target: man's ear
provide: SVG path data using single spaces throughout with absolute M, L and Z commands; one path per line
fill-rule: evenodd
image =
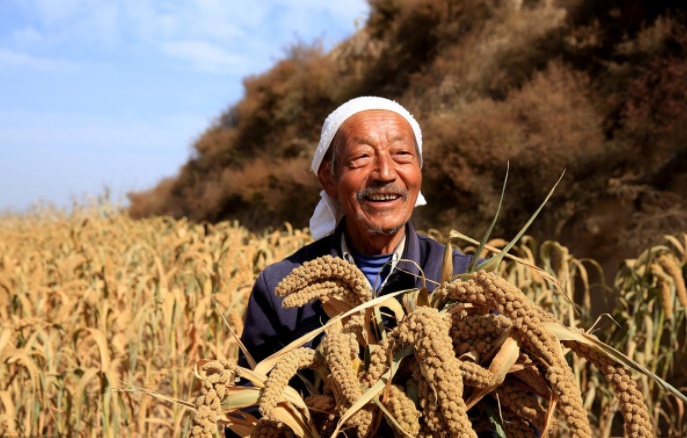
M 320 167 L 318 173 L 318 177 L 322 186 L 324 190 L 331 198 L 336 200 L 337 198 L 336 182 L 333 173 L 330 169 L 330 163 L 326 160 Z

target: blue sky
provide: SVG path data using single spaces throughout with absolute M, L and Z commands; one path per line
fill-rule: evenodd
M 62 207 L 86 193 L 100 194 L 107 185 L 117 199 L 128 191 L 147 189 L 166 176 L 173 176 L 190 155 L 192 143 L 220 113 L 243 96 L 242 78 L 265 71 L 284 54 L 284 49 L 296 41 L 310 43 L 320 38 L 326 49 L 354 32 L 356 22 L 363 24 L 369 8 L 364 0 L 187 0 L 150 1 L 143 0 L 0 0 L 0 210 L 23 210 L 40 199 Z

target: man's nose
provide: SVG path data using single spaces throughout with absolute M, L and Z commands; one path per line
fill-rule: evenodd
M 384 182 L 388 182 L 396 180 L 397 176 L 393 160 L 391 158 L 388 154 L 381 154 L 376 157 L 376 172 L 378 180 Z

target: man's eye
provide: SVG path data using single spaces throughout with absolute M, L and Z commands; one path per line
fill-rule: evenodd
M 414 155 L 411 153 L 407 151 L 400 151 L 395 154 L 395 159 L 396 161 L 404 163 L 412 161 L 414 159 Z
M 365 154 L 356 156 L 349 161 L 350 165 L 354 167 L 363 167 L 368 165 L 372 162 L 372 158 L 370 155 Z

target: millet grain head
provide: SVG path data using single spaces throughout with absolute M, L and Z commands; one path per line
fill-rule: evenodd
M 364 393 L 353 366 L 353 355 L 351 351 L 350 334 L 335 332 L 328 334 L 324 340 L 327 364 L 331 374 L 332 381 L 330 385 L 334 393 L 339 413 L 342 414 L 361 397 Z M 346 421 L 348 426 L 355 427 L 359 437 L 365 437 L 371 431 L 373 417 L 371 405 L 359 411 Z
M 620 403 L 620 409 L 624 419 L 625 433 L 627 438 L 649 438 L 654 436 L 648 409 L 643 400 L 643 396 L 637 388 L 637 384 L 633 379 L 628 369 L 614 360 L 584 345 L 570 341 L 565 341 L 564 345 L 570 348 L 578 355 L 586 359 L 602 372 L 608 381 L 612 384 L 614 392 Z
M 506 408 L 501 409 L 503 419 L 502 425 L 507 438 L 537 438 L 538 436 L 528 422 L 511 411 Z
M 471 362 L 462 360 L 458 360 L 458 362 L 460 369 L 463 374 L 464 385 L 467 386 L 480 389 L 488 387 L 494 381 L 495 377 L 493 373 L 478 364 Z
M 416 436 L 420 429 L 420 424 L 419 420 L 421 416 L 412 399 L 410 399 L 401 386 L 394 384 L 389 387 L 389 396 L 384 404 L 386 408 L 406 432 L 412 436 Z M 400 433 L 396 436 L 403 436 Z
M 536 397 L 521 387 L 506 379 L 497 389 L 497 393 L 501 404 L 509 409 L 519 417 L 530 422 L 542 431 L 545 427 L 547 410 L 539 404 Z
M 522 370 L 512 373 L 511 376 L 516 378 L 531 388 L 534 392 L 540 396 L 548 397 L 552 392 L 544 375 L 537 366 L 530 366 Z
M 279 438 L 282 434 L 284 427 L 283 423 L 277 420 L 264 418 L 259 419 L 257 424 L 250 436 L 252 438 Z
M 591 438 L 591 430 L 586 411 L 583 407 L 581 393 L 575 382 L 573 374 L 562 353 L 558 339 L 543 328 L 541 323 L 545 321 L 556 321 L 553 316 L 532 303 L 519 289 L 495 274 L 481 271 L 474 273 L 468 281 L 458 280 L 444 285 L 447 294 L 452 300 L 486 307 L 492 311 L 496 311 L 509 318 L 526 347 L 547 365 L 546 377 L 558 399 L 558 406 L 565 417 L 570 431 L 570 436 L 574 438 Z
M 342 293 L 346 301 L 353 306 L 363 303 L 371 299 L 372 293 L 368 280 L 359 269 L 345 260 L 327 255 L 311 261 L 306 262 L 301 266 L 295 269 L 276 286 L 275 294 L 280 297 L 286 297 L 293 294 L 306 296 L 317 297 L 330 294 L 322 290 L 322 284 L 333 285 L 332 295 Z M 295 304 L 301 302 L 305 304 L 304 298 L 293 298 L 289 303 Z M 317 283 L 321 285 L 316 287 Z
M 214 437 L 217 429 L 217 422 L 221 415 L 221 402 L 227 394 L 228 389 L 234 386 L 234 381 L 236 373 L 234 365 L 224 360 L 217 360 L 206 363 L 201 367 L 201 371 L 205 373 L 206 377 L 203 381 L 200 391 L 195 401 L 196 409 L 192 416 L 191 425 L 188 436 L 190 438 L 209 438 Z
M 283 394 L 285 388 L 298 371 L 304 368 L 317 368 L 325 365 L 324 359 L 318 351 L 308 348 L 298 348 L 288 353 L 283 357 L 277 363 L 266 380 L 264 389 L 260 399 L 259 411 L 262 416 L 266 418 L 271 418 L 271 412 L 278 404 Z
M 657 260 L 666 273 L 672 277 L 675 285 L 678 300 L 683 308 L 687 308 L 687 288 L 685 285 L 685 280 L 681 269 L 673 257 L 663 254 Z
M 671 289 L 670 284 L 662 275 L 665 275 L 665 272 L 660 264 L 655 264 L 650 267 L 652 271 L 656 277 L 657 285 L 660 291 L 661 295 L 661 305 L 664 311 L 666 318 L 671 319 L 673 316 L 673 306 Z
M 319 434 L 323 437 L 328 437 L 332 435 L 336 427 L 337 421 L 336 422 L 337 417 L 334 413 L 336 409 L 336 402 L 333 396 L 321 394 L 307 397 L 305 400 L 306 405 L 311 409 L 313 409 L 312 416 L 314 423 Z
M 399 346 L 396 341 L 396 337 L 393 333 L 389 333 L 372 352 L 370 356 L 370 364 L 362 379 L 363 383 L 368 387 L 372 386 L 376 382 L 380 379 L 382 375 L 388 371 L 390 358 L 391 358 L 399 351 Z
M 463 373 L 453 350 L 451 339 L 449 335 L 450 325 L 450 320 L 442 318 L 437 309 L 426 307 L 419 307 L 405 318 L 398 327 L 398 338 L 403 345 L 414 344 L 415 348 L 415 357 L 419 363 L 421 372 L 432 391 L 436 392 L 439 409 L 444 419 L 447 429 L 451 436 L 460 437 L 477 437 L 467 416 L 467 409 L 463 396 Z
M 462 354 L 471 353 L 475 355 L 478 360 L 492 350 L 494 341 L 496 341 L 505 329 L 511 326 L 511 322 L 506 316 L 493 314 L 483 315 L 474 315 L 462 316 L 457 313 L 452 315 L 451 337 L 456 354 L 459 358 Z

